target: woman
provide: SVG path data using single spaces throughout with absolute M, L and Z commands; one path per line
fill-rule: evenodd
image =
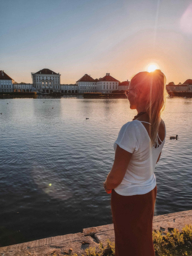
M 141 72 L 135 75 L 131 80 L 127 96 L 130 103 L 130 108 L 137 110 L 138 114 L 134 117 L 133 121 L 127 123 L 122 126 L 117 139 L 114 144 L 115 154 L 115 158 L 113 166 L 103 186 L 108 194 L 112 189 L 111 202 L 111 207 L 114 225 L 115 237 L 115 256 L 155 256 L 152 238 L 152 225 L 156 196 L 157 192 L 156 179 L 154 172 L 155 168 L 155 164 L 159 161 L 162 149 L 165 142 L 165 126 L 164 122 L 161 118 L 161 113 L 164 107 L 165 101 L 165 75 L 159 70 L 152 72 Z

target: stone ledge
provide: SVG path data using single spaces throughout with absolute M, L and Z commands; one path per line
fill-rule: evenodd
M 22 256 L 26 255 L 43 256 L 54 254 L 54 252 L 60 255 L 69 255 L 73 253 L 77 253 L 79 255 L 83 254 L 85 249 L 89 247 L 97 247 L 101 241 L 105 246 L 107 239 L 113 242 L 114 240 L 114 229 L 113 224 L 108 224 L 110 225 L 106 225 L 95 227 L 85 228 L 82 233 L 69 234 L 61 236 L 51 237 L 33 241 L 19 244 L 12 245 L 0 248 L 0 256 Z M 162 230 L 166 232 L 174 229 L 172 228 L 177 228 L 180 232 L 184 226 L 188 224 L 192 224 L 192 210 L 188 210 L 190 211 L 185 211 L 156 216 L 154 216 L 153 223 L 153 230 Z

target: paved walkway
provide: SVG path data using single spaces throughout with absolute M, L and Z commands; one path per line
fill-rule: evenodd
M 77 253 L 79 255 L 83 254 L 85 249 L 89 247 L 97 247 L 101 241 L 105 246 L 107 238 L 108 239 L 113 242 L 114 240 L 114 229 L 113 224 L 83 229 L 83 232 L 72 234 L 47 238 L 24 243 L 3 247 L 0 248 L 0 256 L 22 256 L 31 255 L 35 256 L 58 255 L 69 255 L 73 253 Z M 173 228 L 177 228 L 181 231 L 183 227 L 187 224 L 192 224 L 192 210 L 188 211 L 185 211 L 174 213 L 157 216 L 154 216 L 153 223 L 153 230 L 172 231 Z

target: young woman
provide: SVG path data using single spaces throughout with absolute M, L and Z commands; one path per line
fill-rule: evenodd
M 165 75 L 159 70 L 152 72 L 141 72 L 135 75 L 131 80 L 127 95 L 131 109 L 136 109 L 138 113 L 131 122 L 124 124 L 120 130 L 118 137 L 114 144 L 115 154 L 115 158 L 113 166 L 103 186 L 108 194 L 112 189 L 111 200 L 111 207 L 114 225 L 115 237 L 115 256 L 155 256 L 152 238 L 152 226 L 156 196 L 157 192 L 156 179 L 154 172 L 156 163 L 159 161 L 162 149 L 165 142 L 165 126 L 164 122 L 161 118 L 161 113 L 164 107 L 165 101 Z

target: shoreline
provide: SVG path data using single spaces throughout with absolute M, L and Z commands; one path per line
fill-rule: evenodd
M 4 99 L 21 98 L 41 98 L 47 97 L 60 98 L 64 96 L 80 96 L 85 99 L 126 99 L 126 97 L 124 93 L 103 94 L 101 93 L 89 93 L 85 94 L 81 93 L 63 93 L 59 92 L 51 93 L 45 93 L 27 92 L 9 92 L 5 93 L 0 93 L 0 99 Z
M 180 92 L 172 91 L 168 91 L 168 93 L 170 96 L 171 97 L 181 97 L 192 98 L 192 92 Z
M 86 228 L 81 232 L 77 233 L 58 236 L 41 239 L 23 243 L 0 247 L 0 255 L 8 256 L 9 255 L 17 255 L 21 256 L 28 255 L 35 255 L 42 256 L 50 254 L 50 255 L 54 255 L 55 252 L 59 253 L 62 255 L 70 255 L 74 253 L 80 256 L 83 253 L 85 253 L 85 249 L 92 247 L 98 248 L 100 242 L 106 246 L 108 238 L 112 242 L 114 242 L 114 229 L 113 224 L 108 224 L 108 225 Z M 188 224 L 192 224 L 192 210 L 187 210 L 189 211 L 184 211 L 162 215 L 154 216 L 153 221 L 153 231 L 158 230 L 165 232 L 164 233 L 173 231 L 174 228 L 177 228 L 180 232 L 184 226 Z

